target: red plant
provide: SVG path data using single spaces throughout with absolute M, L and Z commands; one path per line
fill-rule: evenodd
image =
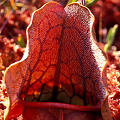
M 86 120 L 101 119 L 110 120 L 112 119 L 108 105 L 106 75 L 106 59 L 105 55 L 101 49 L 100 49 L 95 40 L 95 36 L 93 30 L 93 25 L 94 17 L 88 8 L 85 7 L 76 3 L 71 4 L 64 8 L 59 4 L 55 2 L 49 2 L 42 7 L 38 10 L 34 12 L 31 23 L 27 30 L 28 37 L 28 41 L 26 51 L 21 61 L 11 65 L 5 72 L 5 80 L 7 91 L 9 95 L 9 105 L 6 112 L 5 117 L 6 120 L 18 117 L 22 114 L 22 118 L 25 120 L 76 120 Z

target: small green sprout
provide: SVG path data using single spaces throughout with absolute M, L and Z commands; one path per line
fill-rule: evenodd
M 98 0 L 86 0 L 86 6 L 89 7 L 96 3 Z
M 77 0 L 69 0 L 68 4 L 79 1 Z
M 69 0 L 69 3 L 78 2 L 84 5 L 85 6 L 89 7 L 97 2 L 99 0 Z
M 114 39 L 118 29 L 118 25 L 116 24 L 111 28 L 109 29 L 107 37 L 107 42 L 104 48 L 105 53 L 106 52 L 111 49 L 111 47 L 113 43 Z
M 18 43 L 21 47 L 21 48 L 25 47 L 25 43 L 22 35 L 20 33 L 17 40 L 17 45 Z

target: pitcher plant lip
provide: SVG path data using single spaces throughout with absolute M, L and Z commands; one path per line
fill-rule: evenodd
M 32 102 L 26 101 L 19 99 L 17 99 L 13 106 L 18 103 L 23 106 L 26 107 L 42 108 L 54 108 L 65 109 L 77 111 L 82 111 L 80 112 L 85 111 L 91 112 L 89 111 L 93 112 L 91 111 L 97 112 L 101 110 L 101 106 L 84 106 L 69 104 L 65 103 L 53 102 Z

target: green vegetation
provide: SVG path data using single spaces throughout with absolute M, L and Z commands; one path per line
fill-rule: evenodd
M 89 7 L 96 3 L 98 0 L 86 0 L 86 6 Z
M 25 43 L 22 35 L 21 34 L 18 36 L 17 43 L 18 44 L 22 47 L 20 48 L 24 48 L 25 47 Z
M 118 25 L 116 24 L 111 28 L 109 29 L 107 37 L 107 42 L 104 48 L 105 53 L 106 52 L 111 49 L 111 47 L 113 43 L 114 39 L 118 29 Z

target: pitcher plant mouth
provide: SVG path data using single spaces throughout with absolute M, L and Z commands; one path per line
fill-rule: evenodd
M 89 111 L 87 112 L 91 111 L 92 113 L 92 111 L 96 112 L 101 111 L 101 106 L 87 106 L 75 105 L 66 103 L 52 102 L 32 102 L 26 101 L 19 99 L 18 98 L 12 107 L 14 107 L 19 104 L 20 105 L 26 107 L 42 108 L 50 108 L 65 109 L 77 111 L 82 111 L 80 112 L 85 111 Z
M 13 119 L 18 117 L 23 114 L 27 107 L 28 108 L 39 109 L 44 108 L 42 109 L 46 108 L 44 109 L 52 108 L 50 109 L 54 108 L 52 109 L 67 110 L 75 111 L 78 112 L 76 111 L 81 112 L 90 112 L 101 113 L 101 106 L 87 106 L 75 105 L 66 103 L 52 102 L 34 102 L 26 101 L 19 99 L 17 99 L 11 107 L 10 113 L 8 114 L 10 114 L 9 119 Z

